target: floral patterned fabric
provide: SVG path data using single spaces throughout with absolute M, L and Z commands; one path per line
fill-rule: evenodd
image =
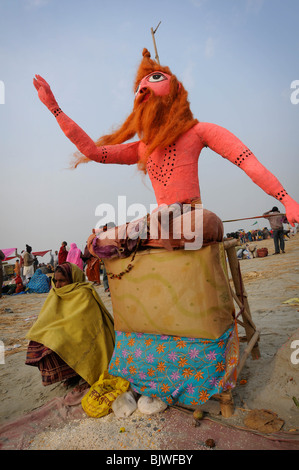
M 188 405 L 199 405 L 205 402 L 212 396 L 235 386 L 235 374 L 239 356 L 239 350 L 238 337 L 235 324 L 219 338 L 215 340 L 137 333 L 116 332 L 116 346 L 108 369 L 111 375 L 122 377 L 131 383 L 131 388 L 138 393 L 153 397 L 158 397 L 169 405 L 177 403 Z

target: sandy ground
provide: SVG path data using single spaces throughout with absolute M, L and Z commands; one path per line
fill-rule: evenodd
M 239 378 L 237 386 L 233 393 L 235 408 L 233 416 L 224 421 L 232 426 L 244 426 L 244 419 L 250 409 L 267 409 L 276 413 L 284 422 L 282 430 L 290 433 L 299 432 L 299 409 L 294 398 L 299 401 L 299 355 L 299 343 L 297 347 L 298 353 L 294 349 L 294 341 L 299 341 L 299 305 L 288 300 L 299 297 L 299 233 L 286 241 L 286 254 L 273 256 L 273 240 L 257 241 L 258 248 L 267 247 L 269 251 L 268 257 L 241 260 L 240 264 L 253 320 L 260 333 L 259 345 L 261 356 L 259 360 L 254 360 L 249 356 Z M 1 424 L 14 420 L 45 404 L 55 397 L 63 397 L 66 393 L 65 388 L 60 384 L 47 387 L 42 386 L 38 369 L 25 365 L 27 341 L 24 336 L 34 322 L 47 294 L 25 294 L 27 295 L 5 296 L 0 300 L 1 341 L 5 344 L 4 364 L 0 364 L 0 408 Z M 85 417 L 66 424 L 58 429 L 50 429 L 37 436 L 31 444 L 31 449 L 144 449 L 158 449 L 164 434 L 160 432 L 166 418 L 165 412 L 151 417 L 143 416 L 137 411 L 124 420 L 117 419 L 113 413 L 103 418 L 95 419 Z M 100 285 L 97 289 L 108 310 L 112 312 L 111 300 Z M 218 414 L 217 419 L 225 420 L 212 406 L 210 413 Z M 121 426 L 133 432 L 119 433 Z M 240 327 L 239 335 L 244 337 L 244 330 Z M 246 345 L 241 342 L 241 349 Z

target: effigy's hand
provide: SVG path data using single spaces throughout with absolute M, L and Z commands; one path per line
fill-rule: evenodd
M 288 196 L 284 204 L 286 211 L 286 217 L 289 223 L 290 223 L 293 227 L 295 223 L 299 223 L 299 204 L 294 200 L 290 197 Z
M 41 76 L 35 74 L 35 78 L 33 80 L 34 87 L 35 87 L 38 93 L 38 97 L 47 108 L 52 112 L 56 109 L 58 108 L 58 104 L 53 94 L 49 85 Z

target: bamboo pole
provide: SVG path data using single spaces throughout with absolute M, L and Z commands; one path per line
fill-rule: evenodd
M 239 221 L 244 220 L 248 220 L 260 218 L 266 218 L 270 217 L 277 216 L 277 214 L 271 214 L 267 215 L 267 217 L 263 216 L 250 217 L 244 218 L 242 218 L 227 220 L 221 222 L 225 223 Z M 285 216 L 287 214 L 280 213 L 281 216 Z
M 233 297 L 235 301 L 241 310 L 244 307 L 243 313 L 246 318 L 246 319 L 250 324 L 255 331 L 256 329 L 256 327 L 252 319 L 246 310 L 244 306 L 241 302 L 232 289 L 231 288 L 231 292 Z
M 234 406 L 232 394 L 231 390 L 227 390 L 215 395 L 212 397 L 219 401 L 221 414 L 224 418 L 229 418 L 234 412 Z
M 228 248 L 234 247 L 238 245 L 239 242 L 240 241 L 234 238 L 233 238 L 231 239 L 224 240 L 224 246 L 225 250 L 228 250 Z
M 220 402 L 220 407 L 221 415 L 225 418 L 229 418 L 234 412 L 234 405 L 231 390 L 226 391 L 221 393 L 219 398 Z
M 154 31 L 152 27 L 151 30 L 151 32 L 154 45 L 155 53 L 155 58 L 158 64 L 160 65 L 159 57 L 158 54 L 156 44 L 155 38 L 155 34 L 161 22 L 161 20 Z
M 256 331 L 255 326 L 251 318 L 251 314 L 246 291 L 243 282 L 241 274 L 239 262 L 236 255 L 235 246 L 233 243 L 224 242 L 224 246 L 226 250 L 231 273 L 234 285 L 236 295 L 239 300 L 241 308 L 244 307 L 244 311 L 242 313 L 243 322 L 244 322 L 247 340 L 248 344 Z M 252 350 L 252 358 L 257 360 L 260 356 L 260 352 L 257 344 L 256 343 Z
M 237 367 L 237 377 L 238 377 L 245 363 L 248 356 L 255 346 L 259 338 L 260 332 L 258 331 L 256 331 L 254 335 L 252 337 L 250 341 L 244 351 L 240 361 Z

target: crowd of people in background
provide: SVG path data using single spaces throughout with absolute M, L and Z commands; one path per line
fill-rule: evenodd
M 69 247 L 67 242 L 63 241 L 59 249 L 50 254 L 50 261 L 47 263 L 39 262 L 38 258 L 32 251 L 32 247 L 26 244 L 25 250 L 22 250 L 20 254 L 16 250 L 15 255 L 15 260 L 13 273 L 5 276 L 2 269 L 2 263 L 6 257 L 0 249 L 0 298 L 2 293 L 10 295 L 24 292 L 33 293 L 47 293 L 51 288 L 51 279 L 58 265 L 68 262 L 77 266 L 86 276 L 89 282 L 96 286 L 101 285 L 101 274 L 103 283 L 104 290 L 110 295 L 109 284 L 104 262 L 91 254 L 88 249 L 87 242 L 83 252 L 77 247 L 76 243 L 71 243 Z M 245 253 L 246 257 L 255 256 L 253 252 L 257 247 L 250 247 L 249 243 L 273 238 L 275 246 L 275 254 L 279 252 L 276 227 L 273 221 L 269 220 L 271 228 L 256 229 L 247 231 L 240 229 L 234 232 L 227 233 L 225 238 L 235 238 L 245 245 L 242 252 L 238 257 L 243 258 Z M 290 235 L 296 233 L 296 227 L 291 227 L 286 220 L 286 227 L 282 227 L 280 246 L 284 254 L 284 246 L 282 237 L 290 238 Z M 269 211 L 263 215 L 267 218 L 271 211 Z
M 270 231 L 266 226 L 262 229 L 253 230 L 245 232 L 245 230 L 241 229 L 237 231 L 228 233 L 226 235 L 227 238 L 234 238 L 240 240 L 241 243 L 245 243 L 258 241 L 261 240 L 272 239 L 273 237 L 273 232 L 272 228 Z M 293 231 L 289 226 L 288 228 L 284 230 L 284 236 L 288 238 L 290 238 L 290 234 L 294 233 L 294 229 Z
M 20 253 L 16 250 L 15 253 L 15 261 L 13 267 L 13 273 L 7 274 L 3 271 L 2 263 L 6 257 L 1 250 L 0 283 L 0 295 L 5 294 L 9 295 L 23 293 L 46 293 L 50 291 L 51 287 L 51 279 L 58 265 L 68 262 L 74 264 L 85 273 L 88 280 L 96 286 L 101 285 L 101 273 L 105 292 L 110 296 L 110 292 L 107 274 L 104 264 L 101 260 L 91 255 L 86 245 L 83 254 L 75 243 L 71 243 L 69 248 L 66 241 L 62 241 L 60 249 L 50 253 L 50 260 L 48 263 L 40 262 L 37 257 L 32 251 L 32 247 L 26 244 L 25 250 Z
M 264 229 L 251 230 L 246 232 L 245 230 L 241 229 L 237 231 L 228 233 L 226 235 L 227 238 L 234 238 L 240 240 L 241 243 L 252 242 L 272 238 L 273 234 L 271 229 L 270 231 L 267 227 L 262 228 Z

